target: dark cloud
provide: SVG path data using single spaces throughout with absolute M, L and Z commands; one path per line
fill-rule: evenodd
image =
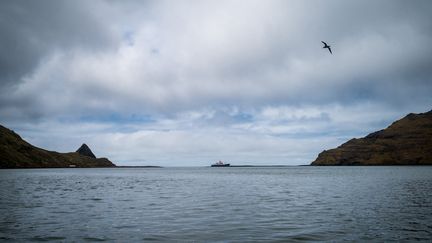
M 84 49 L 87 51 L 96 51 L 105 49 L 113 45 L 115 41 L 114 35 L 110 32 L 109 26 L 104 25 L 101 19 L 97 2 L 69 1 L 55 1 L 51 0 L 33 1 L 25 1 L 21 0 L 13 1 L 6 0 L 0 2 L 0 28 L 2 33 L 2 37 L 0 41 L 0 81 L 3 87 L 12 84 L 20 82 L 22 77 L 31 73 L 39 65 L 43 65 L 44 58 L 58 50 L 66 51 L 75 48 Z

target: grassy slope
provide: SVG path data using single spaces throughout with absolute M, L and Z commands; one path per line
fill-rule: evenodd
M 420 114 L 410 114 L 402 119 L 395 122 L 386 129 L 370 134 L 364 138 L 351 140 L 334 149 L 323 151 L 311 165 L 407 165 L 421 165 L 432 164 L 432 111 L 429 112 Z
M 26 142 L 16 133 L 0 125 L 0 168 L 40 168 L 63 167 L 69 167 L 69 165 L 75 165 L 78 167 L 111 167 L 115 165 L 106 158 L 102 158 L 96 159 L 81 155 L 75 152 L 69 153 L 61 153 L 45 150 L 34 146 Z

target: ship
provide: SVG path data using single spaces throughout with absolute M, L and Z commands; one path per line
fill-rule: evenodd
M 229 167 L 230 165 L 229 163 L 225 163 L 221 161 L 218 161 L 218 162 L 211 165 L 211 167 Z

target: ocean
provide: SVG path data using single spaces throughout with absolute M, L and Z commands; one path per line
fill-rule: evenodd
M 430 242 L 432 238 L 432 166 L 332 167 L 292 166 L 288 167 L 213 168 L 208 167 L 174 168 L 34 169 L 12 170 L 0 170 L 0 241 L 43 241 L 66 242 L 98 241 L 131 242 L 153 241 L 158 242 L 307 242 L 314 241 L 331 242 L 354 241 L 421 241 Z

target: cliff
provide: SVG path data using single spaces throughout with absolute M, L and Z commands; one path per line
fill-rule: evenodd
M 60 153 L 52 151 L 48 151 L 34 146 L 25 141 L 16 133 L 0 125 L 0 168 L 52 168 L 69 167 L 72 165 L 76 167 L 112 167 L 116 166 L 112 162 L 105 158 L 95 158 L 83 155 L 77 152 L 65 153 Z
M 336 148 L 321 152 L 318 156 L 316 160 L 311 163 L 311 165 L 432 165 L 432 110 L 426 113 L 416 114 L 410 114 L 403 118 L 395 122 L 387 128 L 370 134 L 363 138 L 357 139 L 352 139 Z

